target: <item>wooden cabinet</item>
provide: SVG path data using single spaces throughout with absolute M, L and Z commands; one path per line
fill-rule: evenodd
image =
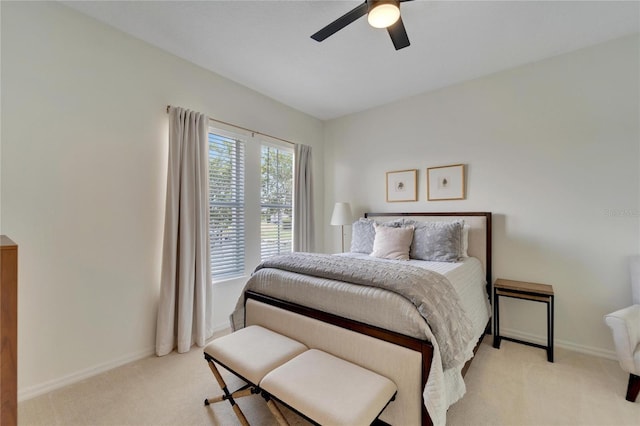
M 17 292 L 17 283 L 18 273 L 17 269 L 18 255 L 18 246 L 8 237 L 1 235 L 0 240 L 0 368 L 0 425 L 13 426 L 17 424 Z

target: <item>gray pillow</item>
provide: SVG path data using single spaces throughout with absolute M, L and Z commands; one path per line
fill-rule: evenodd
M 462 233 L 464 221 L 454 221 L 452 222 L 415 222 L 414 236 L 410 252 L 410 258 L 422 260 L 446 262 L 457 262 L 460 256 L 462 247 Z
M 352 238 L 350 251 L 354 253 L 358 253 L 371 254 L 373 251 L 375 236 L 374 222 L 384 226 L 393 227 L 402 227 L 402 220 L 397 220 L 386 222 L 381 224 L 371 219 L 361 218 L 352 224 Z
M 361 253 L 370 254 L 373 250 L 373 245 L 375 237 L 374 220 L 362 218 L 352 224 L 352 238 L 350 251 L 356 253 Z

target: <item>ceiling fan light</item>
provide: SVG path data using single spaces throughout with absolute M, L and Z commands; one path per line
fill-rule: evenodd
M 400 18 L 400 11 L 398 6 L 394 1 L 389 3 L 382 3 L 374 5 L 368 13 L 368 21 L 370 25 L 376 28 L 386 28 L 394 24 Z

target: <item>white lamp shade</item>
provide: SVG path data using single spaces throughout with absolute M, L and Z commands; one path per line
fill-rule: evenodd
M 337 202 L 334 207 L 330 223 L 332 225 L 350 225 L 353 219 L 350 204 L 346 202 Z

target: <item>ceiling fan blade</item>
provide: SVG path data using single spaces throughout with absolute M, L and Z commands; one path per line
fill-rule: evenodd
M 322 41 L 366 14 L 368 11 L 368 6 L 366 0 L 365 2 L 345 14 L 323 28 L 310 37 L 318 42 Z
M 389 27 L 387 29 L 396 50 L 399 50 L 406 47 L 410 45 L 409 39 L 401 17 L 400 17 L 396 23 Z

